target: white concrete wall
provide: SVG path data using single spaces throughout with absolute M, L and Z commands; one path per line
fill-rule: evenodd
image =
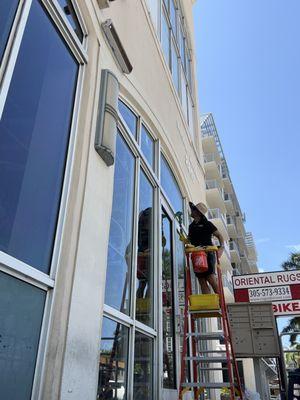
M 121 87 L 121 93 L 144 118 L 161 143 L 184 195 L 195 202 L 204 201 L 205 197 L 203 168 L 197 155 L 202 153 L 199 147 L 199 124 L 196 123 L 196 142 L 192 142 L 179 100 L 173 86 L 170 73 L 165 63 L 156 34 L 149 16 L 144 0 L 119 0 L 111 3 L 108 9 L 100 11 L 96 0 L 77 0 L 88 31 L 87 51 L 88 55 L 88 62 L 84 69 L 84 75 L 82 85 L 82 99 L 78 117 L 78 127 L 71 181 L 71 188 L 69 193 L 57 275 L 50 317 L 50 322 L 40 396 L 42 400 L 58 399 L 95 400 L 99 358 L 99 348 L 106 272 L 107 252 L 112 201 L 114 167 L 107 167 L 94 150 L 94 139 L 99 90 L 99 81 L 101 69 L 108 68 L 118 77 Z M 101 22 L 109 18 L 112 20 L 133 66 L 133 72 L 128 76 L 121 73 L 115 62 L 102 34 L 100 27 Z M 184 1 L 184 9 L 192 32 L 192 2 Z

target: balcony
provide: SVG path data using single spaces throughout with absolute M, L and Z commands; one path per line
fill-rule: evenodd
M 242 261 L 241 260 L 239 252 L 239 249 L 235 241 L 231 240 L 229 243 L 230 254 L 231 256 L 231 261 L 237 264 L 238 264 Z
M 216 180 L 206 180 L 206 193 L 207 201 L 211 208 L 219 208 L 223 214 L 226 210 L 224 201 L 223 196 L 223 190 L 220 185 L 220 183 Z
M 226 218 L 227 227 L 228 233 L 231 238 L 236 238 L 237 236 L 237 230 L 234 218 L 230 215 L 227 215 Z
M 231 194 L 227 192 L 224 192 L 224 200 L 227 212 L 229 213 L 227 214 L 234 214 L 235 212 L 234 206 L 233 199 Z
M 214 153 L 208 153 L 204 154 L 204 165 L 206 176 L 209 180 L 213 180 L 215 179 L 220 181 L 222 180 L 221 173 L 221 160 L 220 156 L 218 152 Z
M 221 168 L 221 174 L 224 186 L 225 189 L 227 193 L 232 193 L 233 191 L 232 185 L 226 163 L 223 161 Z
M 227 230 L 225 217 L 224 215 L 219 208 L 214 208 L 216 209 L 209 209 L 208 212 L 208 218 L 217 228 L 224 238 L 224 240 L 228 240 L 229 239 Z
M 202 126 L 201 130 L 202 138 L 202 147 L 205 154 L 210 153 L 214 153 L 218 152 L 218 149 L 216 140 L 215 133 L 210 130 L 204 130 Z

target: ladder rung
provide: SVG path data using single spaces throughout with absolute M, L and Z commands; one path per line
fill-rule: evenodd
M 181 385 L 184 387 L 195 387 L 211 389 L 224 388 L 230 388 L 231 386 L 232 385 L 228 382 L 188 382 Z
M 212 353 L 222 353 L 220 354 L 224 353 L 222 354 L 226 353 L 226 350 L 199 350 L 196 352 L 205 354 Z
M 209 362 L 212 363 L 223 363 L 227 362 L 227 358 L 225 357 L 206 357 L 196 356 L 194 357 L 185 357 L 185 360 L 188 361 Z
M 217 310 L 219 309 L 215 310 L 198 310 L 192 311 L 194 310 L 189 310 L 189 313 L 195 318 L 212 318 L 217 317 L 217 318 L 222 316 L 221 310 Z
M 224 334 L 220 332 L 211 332 L 213 333 L 208 332 L 206 333 L 188 333 L 187 336 L 191 336 L 195 337 L 200 340 L 220 340 L 224 339 Z

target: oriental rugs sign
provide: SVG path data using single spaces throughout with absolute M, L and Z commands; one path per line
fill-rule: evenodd
M 235 302 L 248 302 L 252 303 L 259 302 L 272 302 L 274 314 L 276 316 L 283 316 L 287 315 L 300 314 L 300 271 L 296 270 L 292 271 L 286 271 L 252 274 L 233 276 L 233 283 Z

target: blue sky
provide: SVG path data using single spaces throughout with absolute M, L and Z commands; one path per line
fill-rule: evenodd
M 260 268 L 267 271 L 280 269 L 280 264 L 288 257 L 294 246 L 300 251 L 300 172 L 299 163 L 300 137 L 300 28 L 299 20 L 300 10 L 300 0 L 198 0 L 194 6 L 194 19 L 196 34 L 197 72 L 200 108 L 201 113 L 212 112 L 217 126 L 232 178 L 242 210 L 246 213 L 246 228 L 253 232 L 257 247 Z

